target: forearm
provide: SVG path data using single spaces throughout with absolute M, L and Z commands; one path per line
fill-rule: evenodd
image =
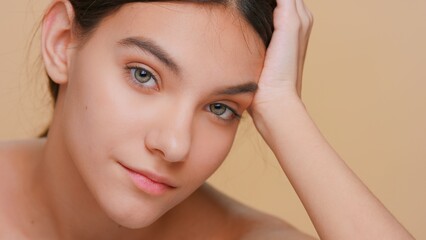
M 309 116 L 303 104 L 298 98 L 294 97 L 278 102 L 283 103 L 273 108 L 269 107 L 266 114 L 254 114 L 256 126 L 277 157 L 281 165 L 304 205 L 321 239 L 413 239 L 410 235 L 374 196 L 341 159 L 324 138 Z

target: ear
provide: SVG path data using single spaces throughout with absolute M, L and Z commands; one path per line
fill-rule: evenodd
M 55 0 L 50 6 L 44 16 L 42 26 L 42 55 L 47 73 L 54 82 L 58 84 L 65 84 L 68 80 L 68 65 L 71 52 L 68 50 L 71 48 L 73 37 L 72 26 L 74 18 L 74 11 L 71 3 L 67 0 Z

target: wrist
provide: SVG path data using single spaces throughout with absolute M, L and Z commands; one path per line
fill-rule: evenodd
M 296 93 L 292 94 L 286 94 L 285 96 L 277 97 L 270 97 L 271 101 L 260 101 L 253 106 L 251 112 L 251 116 L 255 125 L 257 129 L 260 133 L 266 140 L 270 138 L 273 134 L 280 134 L 289 130 L 292 130 L 302 117 L 303 119 L 307 114 L 306 107 L 302 101 Z

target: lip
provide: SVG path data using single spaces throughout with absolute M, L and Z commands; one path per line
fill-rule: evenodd
M 136 187 L 145 192 L 151 195 L 157 196 L 162 195 L 169 191 L 177 187 L 172 184 L 170 180 L 163 176 L 161 176 L 145 170 L 136 170 L 132 168 L 126 166 L 121 163 L 119 163 L 127 172 L 132 180 Z

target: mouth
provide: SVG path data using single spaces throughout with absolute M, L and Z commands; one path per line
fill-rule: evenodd
M 170 181 L 166 178 L 147 171 L 136 170 L 128 167 L 120 163 L 119 163 L 127 172 L 132 181 L 138 189 L 150 195 L 157 196 L 162 195 L 176 188 L 176 186 L 172 185 Z

